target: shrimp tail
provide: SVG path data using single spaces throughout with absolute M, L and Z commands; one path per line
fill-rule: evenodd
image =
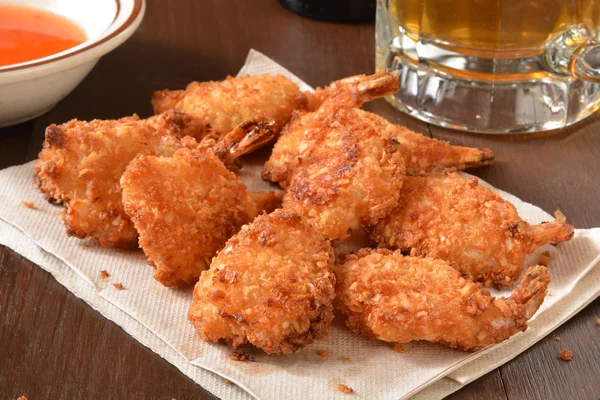
M 467 150 L 461 163 L 460 163 L 455 167 L 460 170 L 473 168 L 490 165 L 493 163 L 495 156 L 492 150 L 485 148 L 465 148 L 469 150 Z
M 555 244 L 561 242 L 570 240 L 574 235 L 574 227 L 571 225 L 566 223 L 566 218 L 558 209 L 555 213 L 555 221 L 540 224 L 529 227 L 527 233 L 533 240 L 533 245 L 534 249 L 549 243 Z
M 525 321 L 529 320 L 535 313 L 543 302 L 546 295 L 550 280 L 550 276 L 546 267 L 540 265 L 536 265 L 528 268 L 512 293 L 509 300 L 515 304 L 524 307 L 524 317 Z
M 375 99 L 396 93 L 399 89 L 399 71 L 382 71 L 371 75 L 357 75 L 342 79 L 334 82 L 325 88 L 319 88 L 313 93 L 307 93 L 308 102 L 306 107 L 310 111 L 314 111 L 319 108 L 322 104 L 330 102 L 338 107 L 347 108 L 360 107 L 365 103 Z
M 367 76 L 359 80 L 357 86 L 357 90 L 359 94 L 361 102 L 367 102 L 382 97 L 396 93 L 399 89 L 399 72 L 384 71 L 371 75 Z
M 275 138 L 274 121 L 258 121 L 248 120 L 239 125 L 226 135 L 219 141 L 215 141 L 204 143 L 204 146 L 208 145 L 214 154 L 221 159 L 224 164 L 229 167 L 233 165 L 235 160 L 243 155 L 254 151 L 264 146 L 272 141 Z

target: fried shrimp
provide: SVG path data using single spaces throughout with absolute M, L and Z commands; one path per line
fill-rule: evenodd
M 122 206 L 119 180 L 129 162 L 138 154 L 152 154 L 171 155 L 179 148 L 194 147 L 198 144 L 192 137 L 201 138 L 208 133 L 206 126 L 194 118 L 182 113 L 170 111 L 142 121 L 136 116 L 113 120 L 94 120 L 89 122 L 73 120 L 61 125 L 51 125 L 46 130 L 46 137 L 35 168 L 38 185 L 51 201 L 63 203 L 67 208 L 63 216 L 68 234 L 81 238 L 94 237 L 103 247 L 137 247 L 137 233 Z
M 470 279 L 463 277 L 445 261 L 428 258 L 417 258 L 403 255 L 398 251 L 394 252 L 384 249 L 362 250 L 355 255 L 348 256 L 344 264 L 335 267 L 338 284 L 336 289 L 338 306 L 348 318 L 347 323 L 348 327 L 368 338 L 374 338 L 388 342 L 405 343 L 412 341 L 428 341 L 466 350 L 473 350 L 504 341 L 513 335 L 527 328 L 527 322 L 535 313 L 545 298 L 550 278 L 546 268 L 538 265 L 529 268 L 510 296 L 506 298 L 495 298 Z
M 396 248 L 415 256 L 425 256 L 446 260 L 463 274 L 488 286 L 511 286 L 521 273 L 526 255 L 534 252 L 539 246 L 571 239 L 574 232 L 573 226 L 566 224 L 564 216 L 558 213 L 556 221 L 532 226 L 520 218 L 514 206 L 486 187 L 479 185 L 477 179 L 467 180 L 451 171 L 434 175 L 418 177 L 408 177 L 405 181 L 398 205 L 370 231 L 370 237 L 382 247 Z
M 257 76 L 227 77 L 224 81 L 196 82 L 190 83 L 185 90 L 164 90 L 155 92 L 152 97 L 152 103 L 155 113 L 160 113 L 169 109 L 185 112 L 198 118 L 211 126 L 221 136 L 226 134 L 245 121 L 250 120 L 274 120 L 274 129 L 277 134 L 289 120 L 294 110 L 304 107 L 306 103 L 306 95 L 302 93 L 297 85 L 288 78 L 281 75 L 261 75 Z
M 361 75 L 334 82 L 329 86 L 308 95 L 308 109 L 314 112 L 302 110 L 296 111 L 294 118 L 283 131 L 275 145 L 271 156 L 265 165 L 262 175 L 265 180 L 277 182 L 286 188 L 300 162 L 307 157 L 327 139 L 329 132 L 314 125 L 335 125 L 336 112 L 341 109 L 352 109 L 353 118 L 364 126 L 372 125 L 374 129 L 400 143 L 400 151 L 405 161 L 407 175 L 416 175 L 441 170 L 447 167 L 455 167 L 459 169 L 466 169 L 491 164 L 495 156 L 490 149 L 455 146 L 411 131 L 407 128 L 392 124 L 378 115 L 361 110 L 357 108 L 371 99 L 389 94 L 393 91 L 393 86 L 386 84 L 374 84 L 379 80 L 388 79 L 391 75 L 384 72 L 368 77 Z M 378 88 L 382 88 L 382 93 L 377 93 Z M 344 129 L 340 124 L 339 129 Z
M 325 336 L 333 317 L 333 306 L 335 278 L 333 272 L 333 252 L 330 244 L 293 212 L 281 209 L 269 214 L 261 215 L 230 239 L 213 260 L 210 269 L 204 272 L 195 287 L 193 301 L 189 309 L 188 318 L 202 339 L 211 342 L 223 341 L 234 348 L 248 342 L 270 354 L 290 354 Z
M 386 72 L 360 78 L 353 82 L 355 91 L 342 92 L 325 100 L 317 111 L 307 114 L 291 123 L 295 127 L 301 126 L 320 138 L 315 145 L 303 154 L 288 185 L 283 201 L 284 208 L 293 209 L 329 239 L 345 239 L 354 230 L 374 224 L 391 210 L 397 201 L 404 177 L 404 162 L 400 153 L 398 142 L 381 130 L 357 116 L 358 108 L 343 108 L 347 98 L 360 98 L 360 103 L 374 96 L 380 96 L 397 91 L 397 76 Z
M 165 286 L 184 286 L 196 283 L 202 271 L 207 269 L 213 256 L 240 227 L 249 222 L 261 211 L 246 187 L 236 175 L 226 168 L 234 159 L 273 137 L 272 124 L 260 123 L 245 123 L 226 136 L 224 140 L 207 145 L 205 140 L 197 149 L 180 149 L 171 156 L 139 155 L 130 163 L 121 178 L 121 183 L 124 208 L 139 234 L 139 243 L 147 256 L 150 264 L 156 268 L 155 279 Z M 262 207 L 272 208 L 276 205 L 278 196 L 274 194 L 255 192 L 254 195 Z

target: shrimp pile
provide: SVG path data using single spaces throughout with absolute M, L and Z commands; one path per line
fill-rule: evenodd
M 105 247 L 141 247 L 158 283 L 171 288 L 195 286 L 187 318 L 203 341 L 224 343 L 233 348 L 250 344 L 269 354 L 292 354 L 327 335 L 337 306 L 350 329 L 367 338 L 392 342 L 429 341 L 469 351 L 498 343 L 527 328 L 527 323 L 545 299 L 550 278 L 545 266 L 530 266 L 523 274 L 525 257 L 543 245 L 571 239 L 574 229 L 559 212 L 555 221 L 532 226 L 520 218 L 515 207 L 488 188 L 460 176 L 455 170 L 491 165 L 495 155 L 490 149 L 455 146 L 411 131 L 361 109 L 364 103 L 397 92 L 399 75 L 388 71 L 338 80 L 307 94 L 288 78 L 271 75 L 231 77 L 219 82 L 191 82 L 185 90 L 163 90 L 154 93 L 151 101 L 156 115 L 145 120 L 135 116 L 114 120 L 74 121 L 48 127 L 36 170 L 38 185 L 50 201 L 64 204 L 67 233 L 80 238 L 92 238 Z M 262 153 L 266 162 L 260 175 L 279 191 L 249 191 L 243 176 L 252 175 Z M 359 250 L 348 245 L 352 233 L 366 234 L 377 248 Z M 494 298 L 482 286 L 511 287 L 518 282 L 507 298 Z M 334 249 L 345 246 L 353 251 L 335 260 Z M 263 148 L 253 159 L 243 156 Z

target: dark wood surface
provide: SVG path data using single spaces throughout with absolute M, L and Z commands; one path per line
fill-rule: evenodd
M 13 127 L 0 129 L 0 168 L 20 164 L 35 158 L 41 147 L 45 127 L 52 122 L 60 123 L 71 119 L 114 118 L 135 113 L 147 117 L 151 112 L 149 97 L 154 89 L 179 88 L 193 80 L 223 79 L 227 74 L 235 74 L 242 65 L 249 49 L 254 48 L 275 59 L 312 85 L 324 85 L 338 78 L 374 71 L 374 28 L 372 24 L 333 24 L 308 20 L 289 13 L 274 0 L 209 1 L 179 0 L 175 1 L 149 0 L 145 20 L 137 33 L 123 46 L 103 58 L 81 85 L 52 111 L 38 119 Z M 213 398 L 206 391 L 73 295 L 43 270 L 9 249 L 0 247 L 0 398 L 12 399 L 24 394 L 31 399 L 121 399 L 125 398 L 164 399 Z M 490 147 L 497 153 L 498 161 L 495 166 L 473 172 L 493 184 L 551 212 L 559 207 L 578 228 L 600 226 L 597 203 L 600 197 L 600 119 L 596 116 L 568 130 L 530 136 L 482 136 L 453 132 L 430 126 L 399 113 L 383 101 L 375 101 L 366 108 L 417 131 L 458 144 Z M 599 299 L 568 322 L 523 354 L 452 395 L 450 399 L 600 399 L 600 326 L 595 325 L 600 313 Z M 571 348 L 576 356 L 570 363 L 556 357 L 562 347 Z

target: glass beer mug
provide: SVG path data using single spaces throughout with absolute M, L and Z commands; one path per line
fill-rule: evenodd
M 378 69 L 391 69 L 400 71 L 400 91 L 388 100 L 399 109 L 413 116 L 436 125 L 457 129 L 489 133 L 528 132 L 548 130 L 568 126 L 590 115 L 600 107 L 600 0 L 377 0 L 376 65 Z

